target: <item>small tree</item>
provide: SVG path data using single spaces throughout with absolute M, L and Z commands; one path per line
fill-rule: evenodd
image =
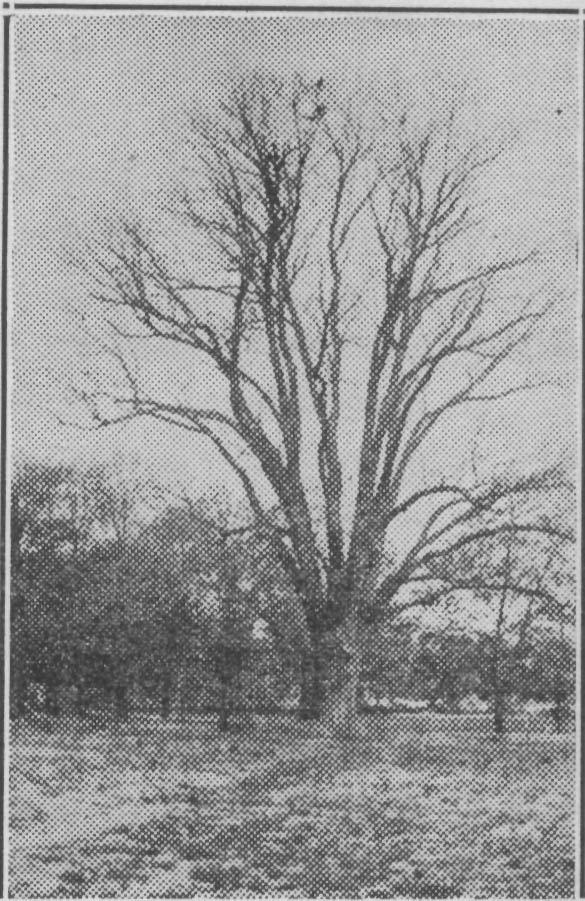
M 70 549 L 76 542 L 77 534 L 71 514 L 71 502 L 76 475 L 70 467 L 28 464 L 16 469 L 11 489 L 11 583 L 10 590 L 11 612 L 11 716 L 21 715 L 25 712 L 30 684 L 36 678 L 47 686 L 47 709 L 53 713 L 58 712 L 57 690 L 66 680 L 66 655 L 63 648 L 63 628 L 66 621 L 65 608 L 78 580 L 78 572 L 72 563 Z
M 567 634 L 568 630 L 566 623 L 549 621 L 533 627 L 523 660 L 524 695 L 540 702 L 553 702 L 552 714 L 556 730 L 560 732 L 569 718 L 569 706 L 571 699 L 575 697 L 576 685 L 576 647 Z
M 45 689 L 45 708 L 54 715 L 60 712 L 59 692 L 67 688 L 75 694 L 78 712 L 87 713 L 91 695 L 97 692 L 114 697 L 119 715 L 126 716 L 129 694 L 141 650 L 135 629 L 137 593 L 146 595 L 144 577 L 149 572 L 135 563 L 146 550 L 143 524 L 137 521 L 136 508 L 143 492 L 115 481 L 104 468 L 81 469 L 72 467 L 29 465 L 16 470 L 12 491 L 11 646 L 12 657 L 11 686 L 13 715 L 25 713 L 32 682 L 41 683 Z M 178 583 L 171 584 L 171 561 L 166 562 L 162 553 L 156 571 L 160 592 L 170 606 L 169 592 L 179 593 Z
M 480 680 L 477 669 L 477 648 L 472 637 L 455 629 L 444 628 L 426 631 L 419 637 L 413 662 L 413 680 L 435 707 L 441 701 L 448 709 L 455 707 L 464 696 L 479 689 Z
M 363 636 L 367 651 L 363 660 L 361 677 L 370 690 L 374 689 L 385 694 L 391 692 L 395 695 L 409 694 L 413 686 L 412 682 L 417 682 L 415 673 L 416 663 L 417 644 L 414 639 L 414 631 L 411 624 L 396 624 L 392 621 L 389 623 L 382 620 L 363 627 Z
M 473 610 L 473 605 L 484 604 L 488 630 L 483 624 L 477 648 L 478 656 L 477 665 L 483 688 L 492 699 L 494 731 L 499 736 L 505 731 L 505 711 L 508 698 L 522 689 L 524 661 L 530 646 L 530 635 L 534 622 L 543 617 L 556 621 L 570 621 L 574 607 L 574 533 L 566 523 L 569 507 L 566 500 L 569 487 L 555 476 L 552 480 L 532 478 L 525 482 L 519 481 L 498 508 L 490 505 L 488 509 L 489 519 L 471 530 L 461 532 L 457 540 L 437 547 L 426 554 L 422 566 L 412 575 L 412 583 L 422 586 L 422 593 L 411 602 L 413 606 L 431 604 L 447 593 L 455 593 Z M 554 516 L 555 504 L 552 498 L 542 499 L 547 494 L 557 495 L 558 515 Z M 533 515 L 535 504 L 539 512 L 535 520 Z

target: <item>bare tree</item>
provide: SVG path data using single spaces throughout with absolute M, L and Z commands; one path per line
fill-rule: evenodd
M 97 247 L 88 243 L 83 266 L 92 279 L 91 297 L 103 306 L 109 336 L 102 340 L 116 366 L 116 387 L 89 382 L 76 388 L 96 428 L 148 416 L 203 437 L 238 477 L 255 521 L 269 534 L 302 602 L 310 643 L 303 664 L 302 715 L 319 717 L 324 699 L 326 646 L 334 632 L 347 651 L 348 696 L 354 699 L 360 672 L 358 625 L 380 603 L 390 604 L 439 536 L 456 539 L 463 524 L 477 525 L 477 511 L 489 509 L 502 495 L 493 488 L 468 492 L 459 484 L 431 484 L 405 497 L 406 477 L 438 421 L 465 405 L 484 403 L 536 386 L 534 381 L 493 385 L 501 363 L 522 346 L 551 305 L 531 298 L 511 310 L 498 302 L 503 278 L 531 259 L 514 256 L 463 266 L 465 238 L 473 225 L 473 187 L 502 151 L 478 142 L 463 142 L 453 114 L 423 129 L 409 128 L 404 117 L 377 117 L 377 126 L 360 122 L 332 96 L 323 82 L 287 84 L 254 76 L 237 87 L 213 124 L 192 120 L 190 136 L 196 173 L 177 203 L 180 225 L 173 249 L 131 222 L 121 220 L 117 237 Z M 143 379 L 129 348 L 141 343 L 173 349 L 214 387 L 208 402 L 190 397 L 160 379 L 156 390 Z M 344 456 L 344 406 L 356 358 L 365 363 L 359 450 L 353 474 Z M 420 538 L 404 560 L 389 560 L 386 549 L 393 530 L 402 530 L 402 513 L 420 510 Z
M 487 670 L 485 675 L 492 697 L 494 733 L 499 736 L 505 732 L 506 709 L 509 696 L 519 690 L 524 659 L 530 648 L 530 634 L 535 623 L 542 619 L 563 625 L 574 621 L 575 605 L 575 550 L 573 532 L 561 521 L 566 518 L 549 515 L 554 506 L 550 499 L 545 505 L 549 512 L 527 521 L 527 516 L 534 505 L 536 488 L 543 494 L 548 480 L 533 476 L 507 494 L 496 518 L 490 505 L 490 522 L 476 523 L 454 537 L 426 551 L 410 574 L 411 583 L 421 590 L 401 609 L 432 604 L 449 596 L 465 597 L 470 604 L 485 603 L 493 621 L 485 642 Z M 567 494 L 567 487 L 559 494 Z

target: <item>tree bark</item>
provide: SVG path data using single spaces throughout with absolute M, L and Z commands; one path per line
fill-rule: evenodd
M 353 611 L 348 621 L 348 645 L 347 649 L 350 656 L 348 667 L 348 697 L 346 709 L 346 728 L 348 732 L 352 732 L 357 723 L 359 712 L 359 694 L 361 675 L 361 648 L 359 632 L 359 623 L 357 611 Z
M 301 665 L 301 694 L 299 708 L 300 719 L 304 721 L 313 721 L 325 718 L 330 726 L 345 733 L 353 732 L 359 710 L 359 691 L 361 672 L 361 657 L 359 641 L 359 626 L 357 610 L 353 610 L 346 618 L 342 625 L 336 630 L 329 631 L 323 628 L 314 628 L 309 634 L 309 643 L 303 654 Z M 341 684 L 334 689 L 329 688 L 330 676 L 331 654 L 336 645 L 346 658 L 341 667 Z
M 339 736 L 350 737 L 354 735 L 358 719 L 359 709 L 359 692 L 361 673 L 361 652 L 359 640 L 359 620 L 357 606 L 348 615 L 339 630 L 338 639 L 344 658 L 341 675 L 341 683 L 337 689 L 327 701 L 326 706 L 328 724 Z
M 316 619 L 309 627 L 309 643 L 302 656 L 301 669 L 301 695 L 299 709 L 300 719 L 307 721 L 321 719 L 324 714 L 335 728 L 353 729 L 359 709 L 359 691 L 361 672 L 361 653 L 359 637 L 359 609 L 356 601 L 346 598 L 346 614 L 336 627 L 330 627 L 321 619 Z M 335 651 L 341 652 L 345 658 L 341 666 L 340 683 L 332 690 L 329 684 L 333 675 L 331 671 L 331 658 L 335 656 Z
M 496 635 L 496 642 L 494 651 L 493 668 L 493 695 L 494 709 L 493 722 L 494 732 L 496 736 L 501 736 L 505 731 L 505 712 L 504 710 L 505 694 L 500 672 L 501 666 L 500 656 L 501 654 L 501 647 L 500 620 L 498 620 L 498 627 Z
M 494 715 L 493 724 L 496 737 L 503 735 L 505 731 L 505 713 L 504 709 L 505 699 L 505 687 L 503 683 L 501 670 L 502 662 L 504 622 L 510 574 L 510 565 L 511 545 L 508 544 L 505 560 L 504 579 L 504 584 L 499 603 L 494 640 L 493 671 L 493 685 Z
M 299 706 L 299 716 L 302 721 L 315 721 L 321 718 L 325 696 L 326 667 L 324 633 L 318 629 L 309 632 L 309 644 L 303 653 L 301 663 L 301 690 Z

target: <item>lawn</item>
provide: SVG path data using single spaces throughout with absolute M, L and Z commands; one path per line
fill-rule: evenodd
M 218 737 L 212 717 L 195 717 L 184 725 L 150 718 L 100 729 L 57 723 L 50 729 L 24 722 L 13 727 L 11 742 L 10 829 L 10 893 L 12 897 L 191 897 L 195 896 L 364 897 L 571 897 L 574 892 L 574 737 L 537 728 L 528 733 L 516 730 L 497 743 L 489 734 L 489 723 L 481 716 L 442 717 L 422 714 L 363 718 L 352 740 L 331 737 L 323 726 L 296 723 L 293 718 L 256 718 L 251 731 L 227 738 Z

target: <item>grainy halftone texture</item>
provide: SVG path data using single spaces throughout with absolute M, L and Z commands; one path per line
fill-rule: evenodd
M 541 897 L 573 896 L 574 796 L 573 737 L 522 731 L 508 737 L 503 748 L 496 745 L 485 722 L 462 716 L 437 720 L 423 715 L 369 720 L 365 736 L 355 743 L 337 742 L 312 729 L 269 718 L 252 732 L 221 742 L 211 718 L 193 720 L 189 725 L 164 727 L 151 717 L 102 732 L 74 732 L 66 721 L 51 734 L 15 730 L 13 735 L 11 891 L 14 897 L 195 897 L 199 895 L 298 897 Z
M 569 18 L 342 15 L 22 15 L 15 16 L 11 586 L 10 897 L 565 898 L 574 895 L 575 649 L 576 266 L 578 89 L 578 24 Z

